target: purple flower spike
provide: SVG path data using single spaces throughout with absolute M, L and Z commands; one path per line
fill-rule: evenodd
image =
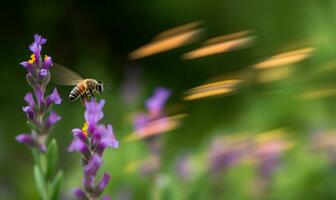
M 96 176 L 97 171 L 102 164 L 103 162 L 102 158 L 98 155 L 96 154 L 94 154 L 91 159 L 88 163 L 88 164 L 84 166 L 84 174 L 87 176 Z
M 98 102 L 93 98 L 84 104 L 86 109 L 84 115 L 85 121 L 84 125 L 82 129 L 76 128 L 72 130 L 73 136 L 74 137 L 72 143 L 70 144 L 69 151 L 79 151 L 83 153 L 81 160 L 84 175 L 82 181 L 83 189 L 86 194 L 91 198 L 97 199 L 101 194 L 107 185 L 110 178 L 108 174 L 104 174 L 101 180 L 96 184 L 97 180 L 96 179 L 97 173 L 99 169 L 103 163 L 102 155 L 105 148 L 110 147 L 117 148 L 119 145 L 118 141 L 117 141 L 113 132 L 112 125 L 107 126 L 97 123 L 102 119 L 104 115 L 102 109 L 106 101 L 102 100 Z M 85 152 L 82 150 L 85 149 Z
M 167 100 L 171 94 L 170 90 L 169 90 L 165 88 L 159 87 L 160 88 L 156 88 L 154 92 L 154 95 L 146 101 L 146 106 L 149 111 L 149 113 L 153 115 L 157 115 L 161 113 L 165 104 Z
M 73 191 L 73 194 L 80 200 L 89 200 L 89 199 L 83 190 L 79 188 L 75 188 Z
M 99 195 L 103 192 L 107 185 L 110 179 L 110 175 L 106 173 L 105 172 L 102 178 L 98 184 L 95 191 L 96 194 Z

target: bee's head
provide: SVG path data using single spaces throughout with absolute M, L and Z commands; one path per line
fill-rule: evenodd
M 104 86 L 102 81 L 98 81 L 96 86 L 96 90 L 101 94 L 105 93 L 104 92 Z

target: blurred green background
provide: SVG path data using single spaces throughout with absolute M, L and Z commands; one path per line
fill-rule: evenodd
M 334 93 L 311 99 L 299 99 L 300 95 L 314 89 L 335 88 L 336 59 L 336 2 L 331 0 L 318 1 L 310 0 L 293 0 L 271 1 L 265 0 L 245 1 L 241 0 L 205 1 L 182 0 L 108 1 L 31 1 L 3 1 L 0 9 L 1 27 L 0 38 L 2 46 L 0 79 L 2 84 L 0 115 L 0 199 L 39 199 L 34 184 L 31 153 L 25 146 L 15 142 L 15 136 L 20 133 L 28 132 L 22 107 L 25 103 L 23 97 L 30 89 L 25 80 L 25 70 L 18 64 L 31 56 L 27 46 L 33 41 L 33 34 L 38 33 L 49 40 L 42 51 L 55 61 L 70 67 L 85 77 L 94 77 L 112 85 L 103 97 L 106 101 L 104 123 L 113 123 L 116 137 L 122 142 L 117 150 L 106 150 L 103 171 L 111 172 L 112 178 L 105 193 L 116 199 L 306 199 L 336 199 L 336 165 L 335 99 Z M 291 64 L 292 73 L 284 79 L 267 83 L 249 82 L 231 95 L 208 98 L 192 101 L 183 101 L 183 95 L 186 90 L 204 83 L 214 76 L 242 70 L 295 44 L 302 43 L 306 46 L 305 41 L 315 50 L 312 56 L 300 62 Z M 139 162 L 151 156 L 145 141 L 123 142 L 124 138 L 133 131 L 131 116 L 136 112 L 145 111 L 144 103 L 158 85 L 172 90 L 172 95 L 167 104 L 167 110 L 189 114 L 177 129 L 160 135 L 163 141 L 160 169 L 153 175 L 143 175 L 138 169 Z M 250 159 L 223 167 L 215 176 L 211 171 L 209 156 L 214 141 L 221 135 L 225 135 L 224 139 L 242 135 L 249 137 L 284 127 L 288 148 L 275 158 L 280 162 L 270 177 L 263 177 L 258 170 L 258 161 Z M 71 129 L 82 126 L 84 109 L 79 102 L 69 103 L 66 99 L 71 88 L 57 86 L 63 98 L 63 104 L 53 107 L 63 118 L 53 129 L 52 136 L 58 140 L 61 160 L 60 165 L 65 174 L 65 182 L 62 189 L 62 199 L 72 199 L 71 189 L 81 184 L 80 154 L 68 153 L 66 149 L 72 138 Z M 149 42 L 157 34 L 168 29 L 199 20 L 203 21 L 204 32 L 196 42 L 177 49 L 133 61 L 126 57 L 133 50 Z M 254 30 L 255 42 L 250 48 L 192 60 L 181 60 L 181 55 L 200 46 L 204 40 L 220 35 L 236 32 L 243 30 Z M 185 159 L 186 154 L 191 164 L 186 167 L 191 174 L 189 178 L 183 179 L 176 168 L 180 159 Z M 130 92 L 126 85 L 132 72 L 135 77 L 137 87 Z M 231 145 L 223 145 L 229 152 Z M 132 99 L 127 99 L 124 95 L 130 95 Z

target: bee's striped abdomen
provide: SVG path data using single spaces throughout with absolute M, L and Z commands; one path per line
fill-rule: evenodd
M 84 93 L 86 88 L 85 86 L 82 82 L 81 84 L 79 84 L 75 87 L 74 87 L 70 93 L 69 98 L 70 101 L 73 101 L 80 97 L 83 93 L 83 91 Z

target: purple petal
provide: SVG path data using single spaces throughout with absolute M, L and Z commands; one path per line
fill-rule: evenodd
M 107 128 L 105 133 L 101 141 L 101 143 L 102 143 L 107 147 L 118 148 L 119 144 L 115 137 L 115 134 L 114 136 L 112 125 L 107 125 Z
M 23 107 L 23 111 L 26 113 L 27 117 L 29 120 L 33 120 L 34 118 L 34 112 L 31 108 L 30 106 L 25 106 L 27 107 Z
M 69 146 L 68 149 L 69 152 L 80 152 L 84 154 L 85 155 L 91 154 L 90 153 L 88 146 L 84 143 L 84 142 L 79 139 L 80 138 L 75 137 Z
M 35 103 L 32 93 L 30 93 L 30 92 L 26 94 L 24 98 L 24 100 L 28 103 L 29 107 L 34 108 L 35 107 Z
M 116 139 L 113 133 L 112 125 L 108 125 L 106 129 L 105 126 L 102 131 L 102 138 L 97 142 L 98 144 L 96 151 L 99 155 L 102 155 L 105 148 L 107 147 L 118 148 L 119 144 L 119 143 Z
M 90 125 L 91 127 L 91 128 L 96 125 L 98 121 L 102 119 L 104 115 L 102 111 L 103 105 L 104 107 L 105 102 L 104 100 L 100 100 L 100 101 L 98 104 L 94 98 L 92 100 L 85 103 L 86 110 L 85 113 L 85 120 L 88 122 L 89 126 L 89 132 L 90 130 Z
M 165 104 L 167 100 L 171 94 L 170 90 L 169 90 L 165 88 L 159 87 L 155 89 L 154 94 L 153 96 L 149 98 L 146 102 L 146 106 L 149 111 L 150 114 L 154 115 L 158 115 L 162 111 Z
M 32 73 L 33 69 L 33 65 L 30 63 L 26 61 L 24 61 L 20 63 L 21 67 L 22 65 L 24 69 L 25 68 L 29 73 Z
M 87 139 L 82 130 L 77 128 L 78 129 L 74 129 L 72 130 L 73 136 L 79 139 L 83 142 L 86 142 L 87 140 Z
M 110 179 L 110 175 L 106 173 L 104 173 L 102 178 L 98 184 L 96 188 L 96 194 L 100 195 L 103 192 L 107 185 Z
M 49 56 L 45 56 L 43 66 L 42 68 L 47 70 L 52 66 L 53 66 L 52 58 Z
M 74 190 L 73 188 L 73 192 L 74 196 L 80 200 L 87 200 L 89 199 L 83 190 L 79 188 L 75 188 Z
M 19 141 L 17 142 L 22 143 L 32 147 L 35 147 L 37 143 L 36 142 L 35 140 L 31 135 L 27 134 L 18 134 L 20 135 L 16 136 L 16 141 Z
M 34 36 L 34 41 L 29 47 L 30 50 L 35 54 L 36 62 L 37 63 L 39 63 L 40 56 L 42 47 L 42 45 L 46 43 L 47 40 L 46 39 L 41 37 L 40 35 L 36 34 Z
M 113 199 L 108 196 L 105 196 L 101 199 L 104 200 L 111 200 Z
M 103 162 L 102 158 L 99 155 L 95 154 L 94 154 L 89 161 L 87 165 L 84 166 L 84 172 L 85 176 L 96 176 L 97 171 L 102 164 Z
M 48 70 L 46 69 L 41 69 L 40 71 L 40 75 L 43 76 L 47 76 L 48 74 Z
M 59 104 L 63 101 L 62 100 L 60 97 L 56 88 L 55 87 L 53 91 L 46 99 L 46 103 L 48 107 L 49 105 L 50 107 L 51 103 Z
M 58 113 L 52 112 L 51 112 L 48 119 L 48 124 L 49 122 L 52 126 L 54 124 L 62 118 L 58 115 L 56 114 Z
M 44 92 L 41 87 L 37 87 L 34 92 L 38 102 L 38 104 L 42 104 L 42 103 L 44 99 Z

